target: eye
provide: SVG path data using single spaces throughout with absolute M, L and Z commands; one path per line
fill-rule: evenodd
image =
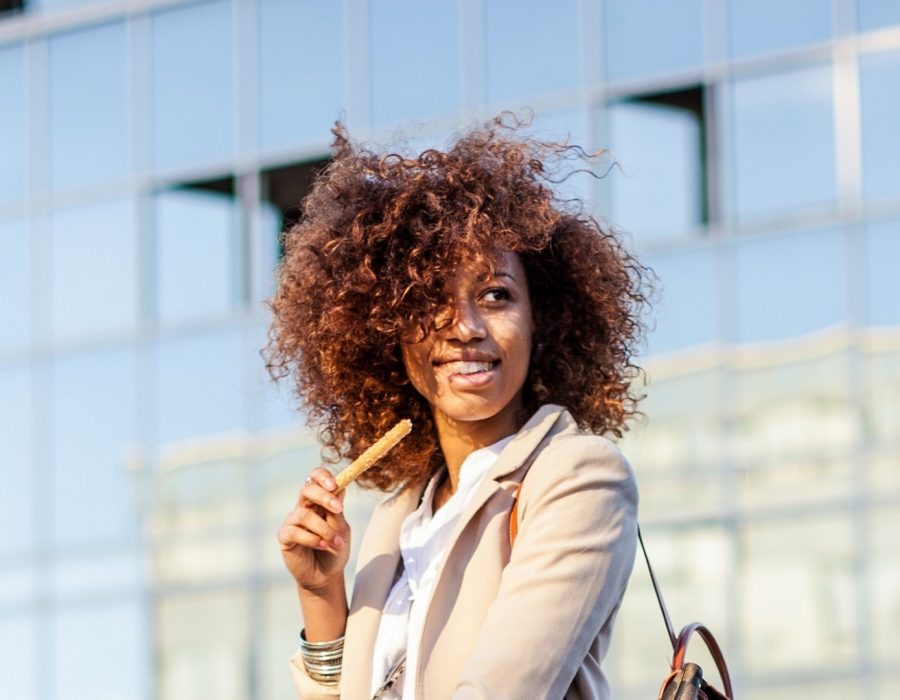
M 503 287 L 494 287 L 484 291 L 481 296 L 482 299 L 488 302 L 499 302 L 509 300 L 511 297 L 509 290 Z

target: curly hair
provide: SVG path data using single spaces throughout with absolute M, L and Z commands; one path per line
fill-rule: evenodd
M 533 310 L 534 344 L 523 399 L 528 412 L 547 402 L 565 405 L 582 429 L 621 436 L 642 397 L 631 386 L 642 370 L 631 361 L 645 330 L 640 315 L 648 302 L 650 273 L 627 251 L 616 233 L 585 213 L 578 200 L 564 200 L 553 190 L 554 176 L 571 157 L 591 159 L 580 147 L 523 137 L 515 131 L 525 122 L 501 114 L 483 127 L 466 132 L 446 151 L 430 149 L 415 157 L 378 153 L 352 144 L 341 122 L 334 126 L 333 160 L 317 177 L 303 204 L 303 217 L 282 235 L 285 254 L 278 268 L 278 289 L 268 304 L 274 315 L 263 354 L 269 374 L 277 381 L 291 374 L 310 425 L 320 428 L 324 460 L 333 462 L 359 453 L 402 418 L 411 418 L 416 432 L 360 478 L 361 485 L 389 491 L 424 479 L 443 463 L 430 406 L 407 380 L 400 343 L 409 341 L 411 327 L 420 338 L 436 327 L 435 318 L 447 303 L 445 286 L 460 261 L 511 250 L 523 260 Z

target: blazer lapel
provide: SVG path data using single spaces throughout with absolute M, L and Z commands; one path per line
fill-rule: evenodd
M 371 697 L 371 682 L 374 648 L 384 605 L 393 583 L 399 560 L 399 535 L 401 526 L 406 516 L 415 510 L 426 481 L 404 490 L 389 498 L 376 509 L 367 527 L 360 551 L 346 631 L 343 667 L 342 696 L 350 698 Z
M 521 467 L 556 424 L 564 412 L 563 408 L 551 403 L 540 408 L 503 450 L 494 464 L 483 479 L 462 515 L 451 539 L 447 551 L 449 553 L 464 528 L 479 510 L 501 486 L 500 480 Z

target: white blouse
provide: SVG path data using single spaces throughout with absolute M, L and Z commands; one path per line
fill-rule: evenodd
M 427 605 L 440 567 L 444 562 L 447 545 L 466 506 L 482 480 L 514 434 L 493 444 L 470 453 L 461 465 L 457 490 L 435 514 L 433 510 L 433 497 L 442 472 L 432 477 L 426 488 L 419 508 L 407 516 L 402 524 L 399 538 L 400 550 L 404 566 L 400 577 L 393 586 L 384 605 L 373 654 L 372 694 L 379 688 L 404 652 L 406 656 L 402 698 L 406 700 L 414 700 L 418 653 Z

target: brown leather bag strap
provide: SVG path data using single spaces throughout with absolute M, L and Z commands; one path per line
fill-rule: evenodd
M 730 676 L 724 656 L 716 640 L 708 628 L 696 621 L 687 625 L 681 630 L 676 643 L 672 664 L 673 671 L 684 666 L 688 643 L 695 632 L 699 635 L 705 644 L 715 663 L 724 688 L 725 695 L 729 698 L 734 698 Z

